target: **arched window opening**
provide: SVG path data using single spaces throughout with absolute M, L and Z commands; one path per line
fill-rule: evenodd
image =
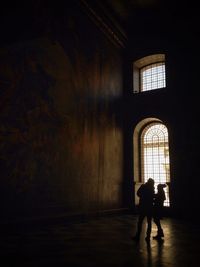
M 149 177 L 153 178 L 155 182 L 155 189 L 157 188 L 157 184 L 162 183 L 170 183 L 170 167 L 169 152 L 168 135 L 168 131 L 165 125 L 158 122 L 154 122 L 149 124 L 145 127 L 141 133 L 140 142 L 141 149 L 140 150 L 141 168 L 141 172 L 142 182 L 146 182 Z M 165 206 L 169 206 L 170 202 L 169 201 L 169 188 L 167 187 L 165 188 L 166 196 L 166 200 L 164 203 Z

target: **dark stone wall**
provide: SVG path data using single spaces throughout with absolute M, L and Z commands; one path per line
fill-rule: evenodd
M 122 114 L 121 103 L 123 90 L 122 63 L 122 53 L 120 48 L 112 43 L 86 14 L 83 8 L 74 1 L 75 4 L 67 7 L 63 4 L 56 10 L 42 6 L 37 10 L 40 1 L 35 1 L 32 5 L 39 13 L 29 8 L 29 12 L 33 13 L 31 22 L 32 31 L 22 23 L 21 28 L 14 27 L 14 18 L 12 31 L 19 30 L 12 38 L 5 33 L 0 52 L 0 84 L 1 88 L 0 135 L 0 160 L 1 170 L 0 205 L 5 216 L 52 214 L 59 212 L 85 214 L 124 207 L 123 170 L 123 145 Z M 7 16 L 3 22 L 9 27 Z
M 132 137 L 133 131 L 138 122 L 145 118 L 152 117 L 162 120 L 168 128 L 169 134 L 171 177 L 171 203 L 174 215 L 195 219 L 195 215 L 200 211 L 199 206 L 199 190 L 200 186 L 199 171 L 199 151 L 200 147 L 199 136 L 199 79 L 198 70 L 200 56 L 199 49 L 198 31 L 196 22 L 197 18 L 195 13 L 190 10 L 175 13 L 174 10 L 167 10 L 158 12 L 154 11 L 145 13 L 138 13 L 136 18 L 132 22 L 132 26 L 129 33 L 130 35 L 129 44 L 126 57 L 127 61 L 127 68 L 126 113 L 127 127 L 125 139 L 127 144 L 125 148 L 131 156 L 132 152 Z M 132 77 L 132 62 L 142 57 L 158 53 L 164 53 L 166 56 L 166 88 L 137 94 L 133 94 Z M 132 162 L 127 163 L 127 172 L 131 175 L 133 167 Z M 142 21 L 140 26 L 137 24 L 138 20 Z M 135 32 L 134 26 L 138 26 Z

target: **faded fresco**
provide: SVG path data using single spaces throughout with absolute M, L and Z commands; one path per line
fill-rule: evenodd
M 1 100 L 0 109 L 0 132 L 1 196 L 1 205 L 6 213 L 19 209 L 26 213 L 41 209 L 44 212 L 55 210 L 64 210 L 68 212 L 87 212 L 122 207 L 123 151 L 122 147 L 123 139 L 121 125 L 121 103 L 122 89 L 121 62 L 119 50 L 110 44 L 108 40 L 97 31 L 98 41 L 95 34 L 91 42 L 84 40 L 80 33 L 74 33 L 74 28 L 66 33 L 65 37 L 55 41 L 45 37 L 34 40 L 19 42 L 0 49 L 0 96 Z

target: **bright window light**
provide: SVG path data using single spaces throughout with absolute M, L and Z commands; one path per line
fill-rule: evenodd
M 143 181 L 147 182 L 148 178 L 153 178 L 155 182 L 155 188 L 156 190 L 159 183 L 165 183 L 170 182 L 170 167 L 169 154 L 168 135 L 168 131 L 165 125 L 158 123 L 152 123 L 146 127 L 143 131 L 141 137 L 141 153 L 142 173 Z M 168 186 L 164 189 L 166 193 L 166 199 L 164 203 L 165 206 L 169 206 L 169 190 Z
M 141 91 L 147 91 L 161 88 L 166 87 L 165 67 L 165 63 L 163 62 L 159 62 L 161 63 L 155 63 L 144 67 L 140 69 L 141 88 Z

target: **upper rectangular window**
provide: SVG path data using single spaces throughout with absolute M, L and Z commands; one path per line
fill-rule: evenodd
M 134 93 L 143 92 L 166 87 L 166 80 L 165 59 L 165 55 L 163 54 L 154 54 L 156 55 L 152 55 L 144 57 L 138 60 L 133 63 L 133 87 Z
M 140 90 L 143 91 L 147 91 L 162 88 L 166 86 L 165 73 L 165 63 L 163 62 L 159 62 L 161 63 L 157 63 L 146 66 L 140 69 Z

